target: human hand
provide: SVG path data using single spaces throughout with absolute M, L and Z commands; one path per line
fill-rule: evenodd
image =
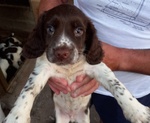
M 59 92 L 64 92 L 62 93 L 66 94 L 71 91 L 68 85 L 68 83 L 66 79 L 62 78 L 57 78 L 53 77 L 48 80 L 48 84 L 52 90 L 53 91 L 58 95 L 59 94 L 61 93 Z
M 80 75 L 78 76 L 77 76 L 75 81 L 69 86 L 67 80 L 63 78 L 54 78 L 54 77 L 49 79 L 48 82 L 48 84 L 50 87 L 57 95 L 61 93 L 59 92 L 64 92 L 62 93 L 67 94 L 69 91 L 71 95 L 74 98 L 80 96 L 86 96 L 92 93 L 98 88 L 100 84 L 94 79 L 93 79 L 86 75 Z
M 94 79 L 93 79 L 86 75 L 80 75 L 76 77 L 76 81 L 71 84 L 70 86 L 71 92 L 71 96 L 75 98 L 75 97 L 82 96 L 86 96 L 94 92 L 100 85 L 100 83 L 99 83 Z

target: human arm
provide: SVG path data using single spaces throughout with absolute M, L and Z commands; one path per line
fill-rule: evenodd
M 40 0 L 39 9 L 38 15 L 42 14 L 43 12 L 53 8 L 56 6 L 57 6 L 63 3 L 67 3 L 68 0 Z
M 150 49 L 128 49 L 115 47 L 105 43 L 102 43 L 103 48 L 105 56 L 104 54 L 104 57 L 103 62 L 113 70 L 127 71 L 139 73 L 144 74 L 150 75 Z

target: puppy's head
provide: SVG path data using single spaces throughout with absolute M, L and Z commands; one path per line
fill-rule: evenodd
M 63 4 L 43 13 L 39 19 L 37 24 L 33 31 L 29 37 L 28 41 L 25 45 L 23 49 L 23 55 L 28 58 L 34 58 L 38 57 L 44 53 L 42 52 L 46 52 L 47 57 L 50 62 L 58 64 L 71 64 L 77 62 L 81 55 L 85 55 L 87 62 L 91 64 L 96 64 L 100 62 L 102 58 L 103 54 L 102 49 L 98 40 L 96 36 L 96 31 L 93 25 L 87 17 L 76 7 L 72 5 L 67 4 Z

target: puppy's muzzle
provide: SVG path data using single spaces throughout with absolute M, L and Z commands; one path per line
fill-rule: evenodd
M 73 49 L 72 48 L 64 47 L 56 47 L 58 48 L 54 48 L 53 51 L 54 55 L 58 60 L 63 61 L 70 58 L 73 51 Z

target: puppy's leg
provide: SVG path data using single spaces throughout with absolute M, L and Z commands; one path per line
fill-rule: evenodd
M 8 115 L 3 122 L 4 123 L 30 123 L 30 114 L 33 103 L 36 96 L 38 95 L 45 85 L 47 81 L 50 76 L 51 72 L 50 66 L 47 63 L 43 62 L 38 62 L 41 60 L 37 60 L 36 65 L 36 66 L 30 76 L 26 84 L 22 90 L 17 100 L 14 105 L 14 106 Z
M 94 78 L 99 82 L 100 82 L 102 86 L 103 86 L 109 91 L 110 91 L 117 101 L 118 103 L 121 107 L 126 118 L 132 122 L 133 123 L 150 123 L 150 110 L 149 108 L 144 106 L 137 101 L 130 93 L 120 81 L 116 78 L 114 74 L 104 63 L 101 63 L 97 65 L 85 65 L 85 70 L 88 75 Z
M 87 109 L 84 109 L 78 113 L 76 117 L 77 121 L 77 123 L 90 123 L 90 112 L 89 108 L 85 108 Z
M 1 107 L 1 102 L 0 105 L 0 123 L 2 122 L 5 117 L 5 116 Z
M 67 114 L 59 108 L 60 107 L 55 104 L 55 112 L 56 116 L 55 114 L 56 118 L 56 123 L 69 123 L 70 119 L 69 115 Z

